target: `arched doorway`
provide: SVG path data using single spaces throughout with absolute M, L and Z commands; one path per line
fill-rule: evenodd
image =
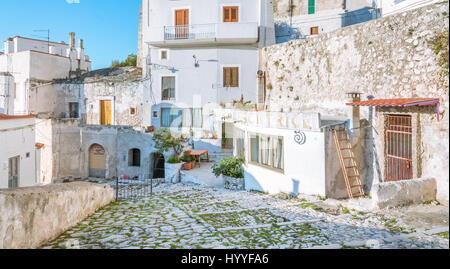
M 152 161 L 152 165 L 150 166 L 152 170 L 153 171 L 150 171 L 151 174 L 153 179 L 160 178 L 165 178 L 165 159 L 162 153 L 152 153 L 151 159 Z
M 105 150 L 102 146 L 97 144 L 94 144 L 90 147 L 89 152 L 89 177 L 101 178 L 105 178 L 106 176 L 106 155 Z

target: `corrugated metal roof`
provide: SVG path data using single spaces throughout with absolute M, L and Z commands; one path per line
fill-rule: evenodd
M 439 103 L 439 99 L 435 98 L 400 98 L 398 99 L 376 99 L 364 101 L 349 103 L 347 103 L 347 105 L 352 106 L 403 106 L 426 105 L 437 104 Z
M 17 119 L 22 119 L 33 118 L 37 118 L 37 115 L 32 115 L 34 114 L 28 115 L 12 115 L 0 114 L 0 120 L 4 120 Z

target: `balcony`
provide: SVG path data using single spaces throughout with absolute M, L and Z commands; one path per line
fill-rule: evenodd
M 148 39 L 144 41 L 153 46 L 162 47 L 171 47 L 205 45 L 219 45 L 242 44 L 253 44 L 258 42 L 258 23 L 220 23 L 218 24 L 200 24 L 177 26 L 171 26 L 151 27 L 149 32 Z

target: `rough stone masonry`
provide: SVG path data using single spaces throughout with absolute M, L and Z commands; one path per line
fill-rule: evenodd
M 396 15 L 344 28 L 306 40 L 293 41 L 261 49 L 261 56 L 263 60 L 262 68 L 267 72 L 267 105 L 271 111 L 289 110 L 315 111 L 327 116 L 340 117 L 344 119 L 350 118 L 351 108 L 345 105 L 349 101 L 345 93 L 360 92 L 364 100 L 370 97 L 377 99 L 426 97 L 439 98 L 441 120 L 437 121 L 436 113 L 432 112 L 425 114 L 415 110 L 412 114 L 418 123 L 419 144 L 413 146 L 419 149 L 417 158 L 420 162 L 418 177 L 429 176 L 436 178 L 438 189 L 437 200 L 448 204 L 449 115 L 448 76 L 444 75 L 448 63 L 448 44 L 441 49 L 436 48 L 438 43 L 448 36 L 449 25 L 448 20 L 449 8 L 447 3 L 438 3 Z M 378 122 L 372 124 L 379 138 L 383 136 L 382 117 L 378 117 Z M 370 119 L 370 109 L 361 109 L 361 119 Z M 383 155 L 382 142 L 375 142 L 379 156 Z

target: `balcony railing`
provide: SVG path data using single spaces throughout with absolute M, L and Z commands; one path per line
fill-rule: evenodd
M 178 40 L 189 39 L 193 40 L 198 39 L 208 39 L 216 37 L 216 24 L 201 24 L 197 25 L 192 25 L 170 26 L 164 26 L 164 40 Z

